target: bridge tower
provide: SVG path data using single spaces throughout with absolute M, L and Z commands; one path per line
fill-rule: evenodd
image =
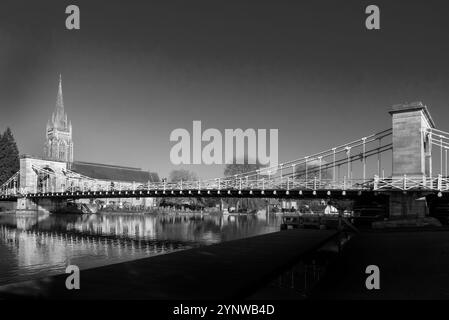
M 63 177 L 63 171 L 67 169 L 67 163 L 62 161 L 54 161 L 37 158 L 26 155 L 22 155 L 20 159 L 20 186 L 23 191 L 27 193 L 50 192 L 55 192 L 62 189 L 65 181 L 60 178 L 56 178 L 50 173 L 54 173 L 59 176 Z M 30 199 L 30 198 L 21 197 L 17 199 L 17 211 L 39 210 L 46 212 L 65 205 L 66 201 L 47 199 L 43 199 L 39 201 Z M 40 173 L 34 168 L 44 168 L 47 173 Z
M 435 125 L 426 106 L 419 102 L 414 102 L 409 104 L 394 105 L 389 112 L 392 117 L 392 130 L 393 134 L 392 139 L 393 144 L 392 165 L 392 178 L 395 179 L 404 177 L 421 179 L 423 176 L 432 177 L 431 148 L 431 144 L 425 130 L 430 128 L 434 128 Z M 420 192 L 412 192 L 392 191 L 390 195 L 390 216 L 410 216 L 421 217 L 427 214 L 427 209 L 425 201 L 419 200 L 424 195 Z

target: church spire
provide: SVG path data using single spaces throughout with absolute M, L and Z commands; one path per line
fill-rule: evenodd
M 64 108 L 63 102 L 62 85 L 62 77 L 60 73 L 59 75 L 59 84 L 57 98 L 56 107 L 56 111 L 58 111 L 58 109 L 62 109 L 63 112 Z
M 64 107 L 62 89 L 62 77 L 60 73 L 59 78 L 59 83 L 57 96 L 55 110 L 52 117 L 52 123 L 54 127 L 61 129 L 67 129 L 67 118 L 64 109 Z
M 55 109 L 47 125 L 46 137 L 46 141 L 44 149 L 44 154 L 46 159 L 69 162 L 73 162 L 73 151 L 72 130 L 72 126 L 68 119 L 67 115 L 64 110 L 62 87 L 62 77 L 60 73 Z

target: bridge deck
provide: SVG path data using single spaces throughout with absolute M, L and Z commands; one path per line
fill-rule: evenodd
M 207 197 L 232 198 L 297 198 L 312 197 L 323 198 L 330 197 L 339 198 L 354 197 L 364 195 L 370 195 L 379 193 L 369 189 L 320 189 L 314 190 L 310 189 L 298 190 L 270 189 L 260 190 L 261 189 L 245 190 L 230 189 L 228 190 L 220 190 L 216 189 L 210 190 L 198 190 L 132 190 L 110 191 L 87 191 L 65 192 L 37 193 L 31 193 L 21 196 L 34 200 L 49 198 L 57 200 L 72 199 L 86 199 L 93 198 L 97 199 L 104 198 L 125 198 L 148 197 Z M 0 201 L 11 201 L 16 200 L 21 197 L 20 195 L 0 195 Z
M 216 299 L 241 298 L 248 295 L 309 252 L 314 250 L 337 234 L 337 231 L 299 229 L 279 232 L 176 252 L 168 254 L 81 271 L 80 290 L 67 290 L 65 286 L 66 274 L 4 286 L 0 287 L 0 298 L 17 297 L 62 299 L 86 299 L 90 298 L 103 299 Z

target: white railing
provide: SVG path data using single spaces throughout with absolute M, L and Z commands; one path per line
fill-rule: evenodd
M 41 188 L 41 190 L 29 190 L 22 188 L 17 190 L 9 189 L 5 192 L 1 192 L 0 195 L 7 196 L 24 196 L 28 194 L 48 196 L 57 193 L 62 193 L 67 195 L 81 193 L 117 192 L 124 195 L 128 192 L 139 195 L 141 191 L 160 191 L 164 192 L 177 191 L 185 191 L 185 194 L 198 194 L 198 192 L 212 190 L 216 191 L 241 190 L 369 190 L 373 188 L 374 179 L 368 180 L 356 179 L 336 181 L 331 179 L 320 179 L 314 178 L 309 180 L 288 178 L 280 179 L 263 179 L 254 180 L 239 178 L 219 178 L 214 180 L 196 181 L 163 182 L 137 183 L 130 183 L 94 180 L 75 180 L 76 184 L 68 180 L 69 186 L 59 184 L 59 188 Z
M 420 177 L 415 176 L 411 177 L 404 175 L 401 177 L 380 178 L 377 176 L 375 176 L 373 184 L 373 190 L 399 190 L 403 191 L 416 190 L 448 191 L 449 191 L 449 179 L 440 174 L 436 177 L 429 177 L 424 175 Z
M 130 193 L 139 195 L 141 191 L 163 191 L 161 193 L 175 191 L 183 191 L 186 196 L 192 196 L 200 191 L 215 190 L 213 191 L 244 190 L 282 190 L 286 191 L 303 190 L 359 190 L 390 191 L 399 190 L 403 191 L 418 190 L 449 191 L 449 179 L 441 175 L 431 178 L 426 176 L 418 177 L 409 177 L 405 175 L 401 177 L 381 178 L 375 174 L 374 179 L 365 180 L 361 179 L 345 179 L 337 181 L 332 179 L 294 179 L 290 178 L 282 179 L 262 179 L 254 180 L 239 178 L 219 178 L 214 180 L 196 181 L 162 182 L 139 183 L 117 182 L 98 180 L 90 180 L 86 181 L 80 180 L 76 186 L 62 186 L 58 189 L 46 189 L 38 191 L 15 187 L 1 190 L 0 196 L 25 196 L 30 194 L 37 195 L 50 196 L 56 193 L 62 193 L 66 195 L 81 193 L 84 195 L 92 193 L 109 192 L 124 194 Z

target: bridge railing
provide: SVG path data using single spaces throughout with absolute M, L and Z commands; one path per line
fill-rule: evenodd
M 23 196 L 27 194 L 42 194 L 65 193 L 88 192 L 118 192 L 150 190 L 164 191 L 177 190 L 324 190 L 322 189 L 331 190 L 337 189 L 344 190 L 353 190 L 373 189 L 374 180 L 350 179 L 345 179 L 338 181 L 331 179 L 293 179 L 288 177 L 281 179 L 247 179 L 239 178 L 219 179 L 200 181 L 161 182 L 151 183 L 130 183 L 103 181 L 95 183 L 91 181 L 67 185 L 63 185 L 60 190 L 54 190 L 54 188 L 38 190 L 30 190 L 23 188 L 13 188 L 2 190 L 0 195 L 15 196 Z M 386 187 L 387 181 L 377 184 L 382 188 Z M 446 180 L 445 185 L 449 185 Z
M 245 179 L 241 178 L 235 179 L 220 179 L 200 181 L 159 182 L 145 184 L 139 183 L 91 184 L 84 184 L 73 186 L 69 186 L 59 192 L 83 192 L 102 191 L 106 192 L 115 191 L 119 192 L 124 191 L 157 190 L 163 191 L 178 190 L 267 190 L 271 189 L 288 190 L 302 190 L 337 189 L 346 190 L 353 189 L 360 190 L 373 188 L 374 179 L 365 180 L 361 179 L 345 179 L 338 181 L 331 179 L 293 179 L 289 177 L 282 179 Z
M 308 189 L 312 190 L 323 189 L 372 189 L 373 179 L 368 180 L 356 179 L 336 181 L 331 179 L 321 179 L 323 180 L 313 179 L 308 180 L 302 179 L 296 179 L 286 178 L 281 180 L 277 179 L 261 179 L 257 180 L 253 179 L 217 179 L 214 181 L 209 180 L 205 181 L 185 181 L 173 183 L 152 183 L 148 185 L 142 185 L 138 187 L 139 190 L 143 189 L 156 190 L 246 190 L 250 189 L 255 190 L 280 189 L 290 190 L 299 189 Z
M 441 174 L 435 177 L 421 176 L 410 176 L 404 175 L 401 177 L 380 178 L 376 175 L 374 179 L 373 190 L 399 190 L 403 191 L 416 190 L 449 191 L 449 181 L 448 177 L 443 177 Z
M 435 177 L 421 176 L 408 176 L 381 178 L 375 174 L 374 179 L 345 179 L 341 180 L 325 179 L 295 179 L 288 177 L 280 179 L 252 179 L 238 178 L 218 179 L 199 181 L 162 182 L 152 183 L 122 183 L 118 182 L 114 183 L 103 181 L 100 183 L 83 183 L 75 186 L 71 185 L 60 190 L 42 190 L 38 192 L 24 188 L 21 188 L 15 184 L 10 184 L 9 188 L 4 187 L 0 191 L 0 196 L 19 197 L 29 194 L 46 194 L 50 195 L 56 192 L 60 193 L 89 192 L 128 192 L 134 192 L 144 190 L 159 190 L 163 191 L 180 190 L 297 190 L 365 190 L 384 191 L 399 190 L 403 191 L 416 190 L 429 190 L 445 192 L 449 192 L 449 177 L 443 177 L 441 174 Z

